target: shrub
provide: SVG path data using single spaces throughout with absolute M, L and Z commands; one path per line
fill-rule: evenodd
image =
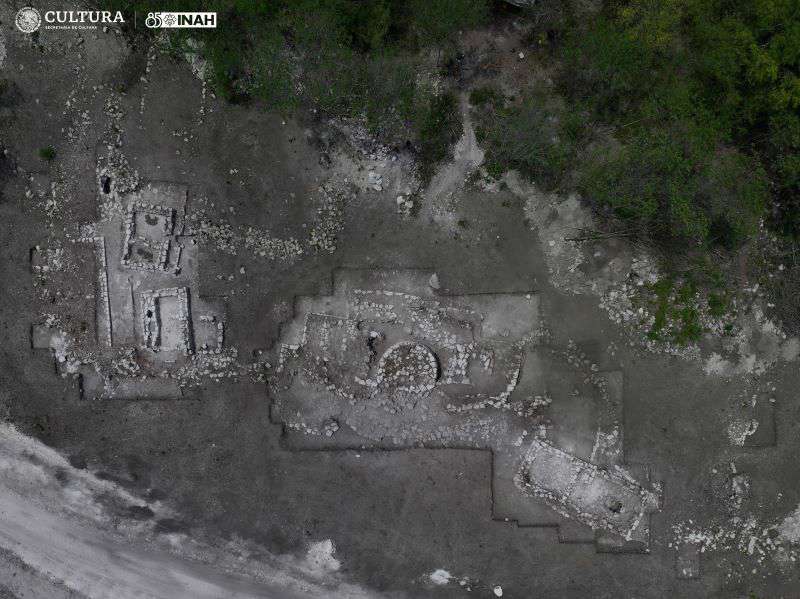
M 573 101 L 587 102 L 596 118 L 616 128 L 616 137 L 631 149 L 618 157 L 618 178 L 624 178 L 624 159 L 629 158 L 635 171 L 657 156 L 647 147 L 647 155 L 637 158 L 642 136 L 653 136 L 667 157 L 680 157 L 641 183 L 644 190 L 662 209 L 667 203 L 671 209 L 659 216 L 668 226 L 678 225 L 682 232 L 732 250 L 754 232 L 754 224 L 764 212 L 772 193 L 775 199 L 780 228 L 788 233 L 800 234 L 800 161 L 797 157 L 800 146 L 800 79 L 796 73 L 800 59 L 800 15 L 791 2 L 730 3 L 723 0 L 671 0 L 663 3 L 646 0 L 620 0 L 609 5 L 600 18 L 573 23 L 561 53 L 566 65 L 560 85 Z M 632 191 L 633 181 L 622 181 L 624 192 Z M 663 142 L 663 130 L 671 131 L 672 141 Z M 613 203 L 600 188 L 602 203 Z M 655 193 L 651 186 L 660 180 L 661 192 Z
M 38 152 L 39 158 L 49 162 L 54 160 L 56 155 L 56 149 L 52 146 L 45 146 L 47 147 L 40 148 Z
M 640 233 L 674 249 L 686 248 L 686 241 L 695 246 L 718 247 L 733 250 L 755 232 L 768 197 L 767 177 L 757 161 L 727 147 L 715 152 L 701 146 L 693 146 L 682 132 L 659 129 L 644 130 L 615 153 L 601 150 L 590 158 L 580 180 L 581 191 L 600 206 L 610 208 L 617 217 L 632 223 Z

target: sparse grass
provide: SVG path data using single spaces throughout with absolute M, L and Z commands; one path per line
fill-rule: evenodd
M 457 98 L 451 93 L 445 93 L 440 95 L 431 97 L 421 111 L 418 128 L 420 171 L 423 180 L 429 179 L 433 172 L 434 166 L 443 160 L 448 154 L 450 147 L 460 136 L 462 132 L 462 127 Z
M 654 297 L 649 308 L 654 316 L 653 324 L 647 334 L 648 339 L 655 340 L 667 341 L 680 345 L 685 345 L 700 340 L 704 330 L 700 322 L 700 312 L 696 304 L 697 300 L 697 289 L 694 283 L 690 281 L 677 282 L 673 277 L 665 277 L 650 286 L 649 290 Z
M 652 289 L 656 297 L 654 316 L 654 322 L 648 334 L 649 338 L 655 340 L 661 338 L 661 331 L 666 327 L 669 305 L 669 295 L 673 288 L 673 283 L 672 279 L 664 278 L 653 284 Z
M 476 135 L 486 152 L 486 169 L 489 175 L 498 178 L 505 171 L 515 169 L 545 189 L 557 189 L 567 177 L 575 162 L 577 154 L 586 133 L 585 121 L 579 111 L 567 109 L 557 98 L 536 92 L 521 102 L 505 106 L 496 100 L 492 92 L 479 88 L 471 93 L 471 103 L 478 107 Z
M 169 45 L 176 57 L 181 54 L 188 35 L 197 41 L 208 64 L 207 77 L 218 95 L 233 103 L 256 101 L 266 108 L 288 112 L 297 108 L 312 108 L 324 116 L 360 118 L 365 121 L 370 131 L 386 144 L 403 145 L 408 141 L 418 150 L 423 176 L 430 176 L 437 162 L 443 160 L 461 131 L 456 104 L 446 88 L 433 94 L 429 83 L 419 77 L 422 67 L 433 68 L 426 56 L 446 56 L 441 50 L 451 48 L 453 37 L 460 31 L 484 23 L 489 13 L 489 0 L 374 0 L 366 3 L 359 0 L 273 0 L 262 2 L 243 0 L 210 0 L 203 8 L 219 12 L 218 26 L 215 30 L 171 31 Z M 135 10 L 141 14 L 154 10 L 192 10 L 190 0 L 136 0 L 132 5 L 122 0 L 104 0 L 104 8 Z M 150 34 L 130 30 L 131 37 Z

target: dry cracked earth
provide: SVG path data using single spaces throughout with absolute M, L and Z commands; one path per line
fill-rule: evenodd
M 357 123 L 325 120 L 310 112 L 291 117 L 221 102 L 203 82 L 200 57 L 177 60 L 156 46 L 133 51 L 118 30 L 58 31 L 34 39 L 13 27 L 14 7 L 0 6 L 0 73 L 6 84 L 0 98 L 0 408 L 0 597 L 250 597 L 525 598 L 800 597 L 800 538 L 799 343 L 762 315 L 757 293 L 733 340 L 709 332 L 697 346 L 675 347 L 645 338 L 646 315 L 633 301 L 638 286 L 659 274 L 652 258 L 613 239 L 575 239 L 594 222 L 578 198 L 547 195 L 510 172 L 499 183 L 485 179 L 464 93 L 464 133 L 449 161 L 423 186 L 408 150 L 380 146 Z

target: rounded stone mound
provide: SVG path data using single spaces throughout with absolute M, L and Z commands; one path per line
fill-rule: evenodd
M 409 341 L 403 341 L 395 344 L 388 348 L 379 360 L 377 378 L 379 388 L 394 392 L 423 393 L 432 390 L 438 377 L 439 370 L 438 361 L 434 353 L 425 345 Z

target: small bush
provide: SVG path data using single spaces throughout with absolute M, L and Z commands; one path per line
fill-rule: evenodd
M 692 307 L 685 307 L 679 311 L 680 322 L 679 327 L 674 339 L 677 344 L 681 345 L 685 345 L 689 343 L 699 341 L 703 333 L 703 328 L 699 321 L 699 313 L 697 309 Z
M 710 293 L 708 296 L 708 302 L 709 312 L 714 318 L 719 318 L 725 315 L 729 307 L 729 303 L 725 294 L 715 293 Z
M 49 162 L 54 160 L 56 155 L 56 149 L 52 146 L 48 146 L 39 149 L 38 154 L 40 159 L 44 160 Z

